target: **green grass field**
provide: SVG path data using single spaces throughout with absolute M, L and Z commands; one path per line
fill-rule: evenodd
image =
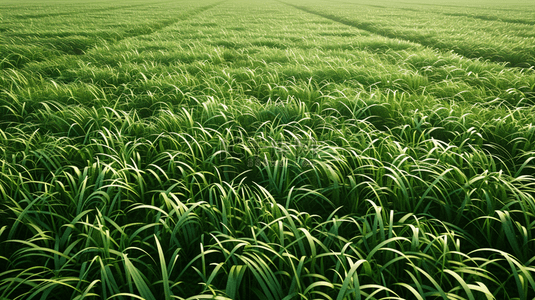
M 508 299 L 535 300 L 535 4 L 530 1 L 512 1 L 354 0 L 253 0 L 171 0 L 126 1 L 3 0 L 0 9 L 0 299 Z

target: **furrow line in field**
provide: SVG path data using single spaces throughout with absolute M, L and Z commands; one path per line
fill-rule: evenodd
M 439 13 L 448 16 L 463 17 L 467 17 L 488 21 L 496 21 L 500 22 L 516 24 L 535 25 L 535 21 L 525 20 L 520 19 L 502 18 L 495 16 L 476 15 L 463 13 Z
M 81 14 L 96 13 L 100 12 L 116 10 L 132 8 L 142 6 L 146 6 L 146 4 L 138 4 L 134 5 L 129 5 L 112 7 L 91 9 L 77 12 L 64 12 L 52 13 L 32 14 L 28 14 L 14 15 L 10 17 L 17 19 L 34 19 L 50 17 L 61 16 L 71 16 Z
M 389 7 L 381 5 L 362 4 L 352 3 L 354 2 L 338 1 L 332 1 L 334 2 L 352 5 L 356 5 L 369 7 L 376 8 L 391 10 L 403 10 L 416 12 L 420 12 L 420 10 L 410 8 L 394 7 Z
M 214 3 L 183 12 L 177 17 L 152 23 L 130 31 L 127 30 L 119 34 L 119 37 L 103 37 L 102 39 L 110 44 L 114 44 L 127 39 L 150 34 L 163 29 L 193 16 L 197 15 L 222 3 L 226 1 L 226 0 Z M 81 43 L 71 45 L 63 49 L 59 49 L 65 54 L 61 54 L 50 59 L 48 59 L 49 61 L 64 55 L 73 55 L 78 56 L 85 55 L 87 50 L 88 51 L 101 43 L 99 42 L 89 44 Z M 167 2 L 159 2 L 162 3 L 170 3 L 169 1 Z M 19 67 L 23 65 L 20 63 Z
M 63 57 L 71 56 L 76 57 L 85 55 L 87 51 L 103 44 L 112 45 L 127 39 L 150 34 L 190 18 L 212 8 L 217 6 L 226 1 L 224 0 L 207 5 L 190 9 L 177 14 L 177 16 L 147 24 L 142 24 L 138 27 L 130 30 L 126 29 L 114 36 L 103 37 L 99 40 L 95 40 L 88 43 L 87 39 L 58 39 L 44 42 L 58 51 L 40 59 L 36 60 L 25 59 L 25 56 L 17 53 L 8 53 L 4 54 L 4 58 L 0 62 L 0 69 L 9 68 L 14 68 L 18 69 L 22 68 L 30 61 L 41 62 L 45 61 L 52 62 Z M 165 3 L 171 3 L 171 1 L 157 3 Z M 68 38 L 70 35 L 63 36 Z
M 278 1 L 280 2 L 305 12 L 312 14 L 349 26 L 375 34 L 389 38 L 407 41 L 419 45 L 435 49 L 442 52 L 454 52 L 467 58 L 476 59 L 482 58 L 494 62 L 506 62 L 511 63 L 513 67 L 530 67 L 535 64 L 535 61 L 525 61 L 522 65 L 517 65 L 517 62 L 507 59 L 497 59 L 492 56 L 483 56 L 471 53 L 470 51 L 462 51 L 464 49 L 448 47 L 448 45 L 438 46 L 436 41 L 432 38 L 426 39 L 417 39 L 408 37 L 405 35 L 400 35 L 392 31 L 379 28 L 374 23 L 368 22 L 360 22 L 356 20 L 351 20 L 338 16 L 323 12 L 317 11 L 308 7 L 294 5 L 286 2 Z
M 481 15 L 465 13 L 452 13 L 432 11 L 427 10 L 404 7 L 390 7 L 381 5 L 363 4 L 356 3 L 352 2 L 342 1 L 335 1 L 335 2 L 353 5 L 360 5 L 375 8 L 385 9 L 392 10 L 400 10 L 414 12 L 421 12 L 428 13 L 439 14 L 447 16 L 464 17 L 469 17 L 482 20 L 489 21 L 497 21 L 506 23 L 519 24 L 531 25 L 535 25 L 535 21 L 529 20 L 518 19 L 506 18 L 501 18 L 497 16 L 487 15 Z M 426 5 L 425 3 L 420 5 Z M 441 6 L 440 4 L 435 6 Z
M 134 32 L 131 34 L 126 34 L 121 38 L 114 41 L 115 42 L 119 42 L 126 39 L 144 35 L 148 35 L 165 28 L 173 25 L 179 22 L 201 13 L 217 6 L 227 1 L 228 0 L 224 0 L 212 4 L 203 6 L 184 13 L 179 16 L 179 17 L 155 23 L 147 27 L 147 29 L 140 32 Z
M 466 9 L 469 8 L 474 8 L 481 9 L 494 10 L 495 8 L 477 6 L 469 5 L 459 5 L 445 4 L 427 3 L 407 2 L 397 2 L 400 3 L 413 5 L 430 6 L 437 7 L 435 6 L 444 7 L 453 7 Z M 505 8 L 501 7 L 500 10 L 503 11 L 513 11 L 522 12 L 525 10 L 521 9 L 509 8 Z
M 307 7 L 295 5 L 288 3 L 280 1 L 280 2 L 305 12 L 319 16 L 344 25 L 349 26 L 372 33 L 378 35 L 386 37 L 405 41 L 424 46 L 421 42 L 397 36 L 376 28 L 373 23 L 367 22 L 359 22 L 357 21 L 344 19 L 337 16 L 326 13 L 316 11 Z

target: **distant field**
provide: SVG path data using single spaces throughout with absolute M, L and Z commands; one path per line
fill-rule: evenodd
M 535 4 L 531 1 L 460 1 L 256 0 L 10 1 L 0 4 L 0 299 L 529 299 L 535 298 Z

